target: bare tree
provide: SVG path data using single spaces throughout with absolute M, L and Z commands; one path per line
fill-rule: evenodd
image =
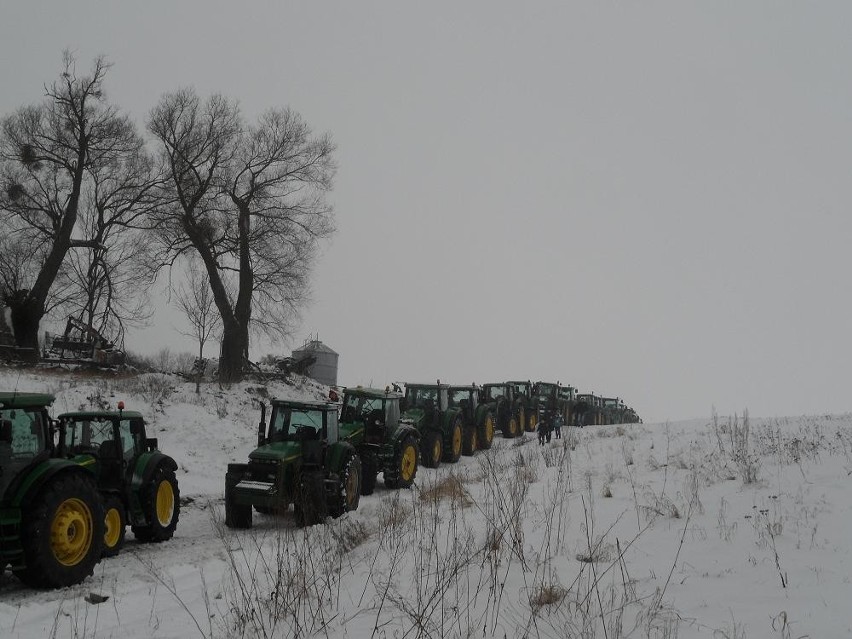
M 54 84 L 46 88 L 46 99 L 40 104 L 23 107 L 0 122 L 0 223 L 6 248 L 15 247 L 12 253 L 0 255 L 0 270 L 6 303 L 11 307 L 11 319 L 17 345 L 37 355 L 39 324 L 52 303 L 59 301 L 68 290 L 53 290 L 61 279 L 68 252 L 75 248 L 92 249 L 99 247 L 99 240 L 79 235 L 78 221 L 88 188 L 87 176 L 115 163 L 116 159 L 139 149 L 139 138 L 131 121 L 105 100 L 102 83 L 110 65 L 102 58 L 96 58 L 90 76 L 77 76 L 74 57 L 67 51 L 64 55 L 64 71 Z M 27 256 L 26 264 L 15 263 L 15 253 Z
M 206 273 L 198 267 L 196 261 L 190 261 L 186 274 L 186 283 L 178 288 L 176 295 L 176 304 L 183 313 L 190 326 L 190 331 L 181 331 L 181 333 L 194 339 L 199 346 L 198 361 L 202 364 L 205 344 L 210 338 L 215 336 L 221 325 L 221 318 L 216 308 L 211 289 Z M 196 382 L 196 393 L 200 393 L 199 382 L 203 370 L 197 371 Z
M 214 300 L 222 321 L 222 348 L 219 373 L 221 381 L 236 381 L 242 376 L 251 330 L 263 332 L 274 340 L 288 335 L 307 292 L 309 271 L 320 239 L 333 233 L 332 208 L 324 201 L 333 184 L 335 147 L 328 135 L 315 137 L 299 115 L 288 109 L 269 110 L 252 127 L 244 124 L 236 104 L 219 95 L 202 103 L 193 90 L 186 89 L 164 96 L 149 118 L 149 129 L 162 145 L 163 157 L 171 172 L 171 198 L 178 204 L 157 219 L 168 262 L 189 250 L 196 251 L 206 270 Z

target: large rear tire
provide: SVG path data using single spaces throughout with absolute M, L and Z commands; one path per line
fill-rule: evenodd
M 466 456 L 471 456 L 475 453 L 479 446 L 478 430 L 475 426 L 471 426 L 464 429 L 463 435 L 462 454 Z
M 143 511 L 148 521 L 148 525 L 131 527 L 138 541 L 159 543 L 172 538 L 179 519 L 179 487 L 174 471 L 161 464 L 157 469 L 148 483 L 140 489 L 140 500 Z
M 57 588 L 77 584 L 93 573 L 93 569 L 102 556 L 104 535 L 104 512 L 102 500 L 93 480 L 79 472 L 61 475 L 52 480 L 37 494 L 23 514 L 21 542 L 24 552 L 25 568 L 14 572 L 26 584 L 33 587 Z

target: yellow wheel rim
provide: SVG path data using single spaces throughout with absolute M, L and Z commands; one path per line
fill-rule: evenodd
M 432 458 L 433 463 L 437 463 L 440 460 L 442 452 L 442 445 L 440 439 L 436 437 L 433 446 L 433 460 Z
M 471 441 L 471 453 L 479 449 L 478 433 L 475 428 L 472 432 Z
M 486 443 L 493 441 L 494 429 L 494 424 L 492 416 L 489 414 L 486 418 L 484 426 L 484 432 Z
M 536 414 L 534 413 L 530 415 L 529 420 L 529 429 L 530 431 L 534 431 L 536 427 L 538 422 L 538 418 Z
M 105 515 L 105 523 L 104 544 L 109 549 L 113 549 L 118 543 L 120 538 L 122 525 L 121 516 L 117 508 L 113 507 L 108 509 Z
M 462 437 L 461 428 L 457 425 L 454 429 L 453 433 L 452 442 L 452 448 L 454 456 L 456 457 L 460 454 L 462 441 Z
M 511 436 L 513 437 L 517 436 L 518 432 L 518 422 L 516 418 L 512 415 L 509 422 L 509 431 Z
M 50 546 L 56 560 L 64 566 L 74 566 L 81 562 L 87 555 L 91 548 L 93 539 L 93 521 L 91 511 L 81 499 L 71 498 L 64 501 L 57 510 L 50 527 Z
M 400 478 L 406 482 L 411 481 L 415 473 L 417 462 L 417 455 L 415 447 L 409 444 L 404 447 L 401 459 Z
M 175 502 L 175 497 L 173 488 L 170 482 L 164 479 L 160 483 L 157 490 L 156 499 L 156 514 L 159 524 L 166 528 L 172 521 Z
M 519 412 L 518 419 L 519 430 L 522 431 L 526 429 L 526 417 L 525 412 L 522 407 Z

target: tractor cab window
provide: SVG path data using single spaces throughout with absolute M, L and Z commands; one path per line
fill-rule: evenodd
M 487 386 L 483 389 L 485 401 L 494 400 L 501 398 L 505 396 L 505 388 L 502 386 Z
M 11 421 L 11 450 L 13 458 L 26 458 L 33 457 L 45 449 L 44 430 L 42 424 L 42 419 L 40 411 L 19 408 L 0 410 L 0 419 Z
M 411 387 L 406 389 L 406 397 L 409 408 L 422 408 L 437 407 L 437 388 L 423 388 Z
M 517 395 L 528 397 L 529 395 L 528 388 L 526 384 L 521 383 L 517 383 L 512 385 L 515 393 Z
M 449 406 L 458 407 L 462 409 L 466 413 L 475 407 L 476 403 L 473 396 L 473 392 L 469 389 L 457 389 L 449 392 Z
M 66 443 L 72 453 L 104 453 L 110 456 L 118 456 L 114 445 L 113 420 L 95 419 L 78 419 L 80 420 L 69 421 L 66 427 Z
M 276 406 L 271 417 L 269 436 L 270 441 L 276 441 L 310 439 L 319 439 L 323 429 L 323 411 L 316 409 L 299 409 L 282 406 Z M 335 413 L 335 427 L 337 422 Z
M 132 425 L 130 419 L 123 419 L 119 421 L 119 435 L 123 457 L 128 460 L 133 458 L 137 450 L 142 451 L 144 447 L 144 443 L 142 440 L 142 430 L 141 423 Z
M 327 425 L 326 432 L 326 438 L 329 444 L 337 442 L 339 438 L 338 416 L 336 411 L 327 411 L 326 414 Z

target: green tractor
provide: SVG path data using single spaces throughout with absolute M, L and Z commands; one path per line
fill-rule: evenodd
M 579 394 L 576 398 L 576 403 L 574 409 L 574 416 L 573 423 L 579 426 L 596 425 L 602 425 L 604 422 L 603 398 L 593 394 Z
M 55 399 L 51 394 L 2 392 L 0 396 L 0 572 L 8 565 L 25 584 L 35 587 L 63 587 L 79 583 L 93 572 L 94 567 L 102 556 L 104 533 L 104 511 L 102 499 L 91 473 L 72 461 L 56 457 L 54 443 L 55 426 L 46 409 Z
M 258 447 L 249 454 L 249 463 L 230 463 L 225 480 L 225 524 L 232 528 L 250 528 L 252 524 L 252 508 L 263 514 L 283 513 L 293 504 L 297 522 L 303 526 L 322 522 L 328 514 L 336 518 L 358 508 L 362 481 L 362 464 L 356 448 L 349 441 L 342 441 L 338 419 L 337 405 L 332 403 L 273 400 L 268 427 L 266 423 L 266 404 L 261 404 L 261 420 L 258 427 Z
M 449 405 L 460 409 L 463 421 L 463 435 L 462 454 L 471 456 L 477 450 L 483 450 L 491 448 L 494 435 L 495 425 L 494 413 L 489 405 L 481 402 L 481 389 L 475 385 L 469 386 L 449 386 Z
M 620 398 L 609 398 L 605 397 L 601 399 L 602 403 L 603 421 L 604 424 L 613 424 L 640 423 L 641 421 L 635 411 L 624 403 Z
M 482 385 L 481 402 L 496 418 L 496 426 L 502 433 L 504 438 L 516 438 L 523 433 L 522 423 L 525 418 L 527 404 L 523 395 L 515 394 L 516 386 L 511 383 L 504 382 L 500 383 L 489 383 Z
M 420 434 L 421 463 L 428 468 L 437 468 L 442 462 L 457 463 L 462 453 L 465 426 L 461 410 L 458 406 L 449 406 L 449 385 L 438 384 L 406 384 L 405 396 L 402 401 L 403 418 L 411 422 Z
M 534 403 L 539 411 L 539 420 L 545 420 L 548 429 L 553 429 L 553 420 L 557 414 L 561 415 L 564 425 L 572 424 L 573 415 L 577 401 L 576 389 L 569 385 L 564 386 L 559 383 L 540 382 L 533 386 Z
M 526 381 L 510 381 L 505 383 L 511 387 L 518 414 L 518 422 L 523 430 L 529 432 L 535 432 L 538 421 L 538 412 L 533 391 L 533 384 L 528 380 Z
M 414 426 L 400 420 L 400 401 L 404 395 L 394 391 L 358 387 L 345 390 L 340 417 L 340 439 L 350 443 L 355 447 L 362 462 L 362 474 L 361 495 L 373 494 L 378 473 L 383 472 L 385 485 L 394 489 L 411 487 L 416 475 L 419 455 L 418 448 L 419 433 Z
M 175 460 L 159 451 L 157 438 L 147 438 L 144 419 L 138 411 L 124 411 L 124 402 L 119 402 L 116 411 L 83 411 L 69 412 L 59 415 L 59 442 L 57 451 L 60 456 L 66 456 L 92 473 L 103 498 L 105 515 L 104 556 L 118 555 L 124 543 L 128 522 L 136 538 L 142 542 L 162 542 L 172 538 L 179 519 L 179 487 L 175 473 L 177 466 Z

